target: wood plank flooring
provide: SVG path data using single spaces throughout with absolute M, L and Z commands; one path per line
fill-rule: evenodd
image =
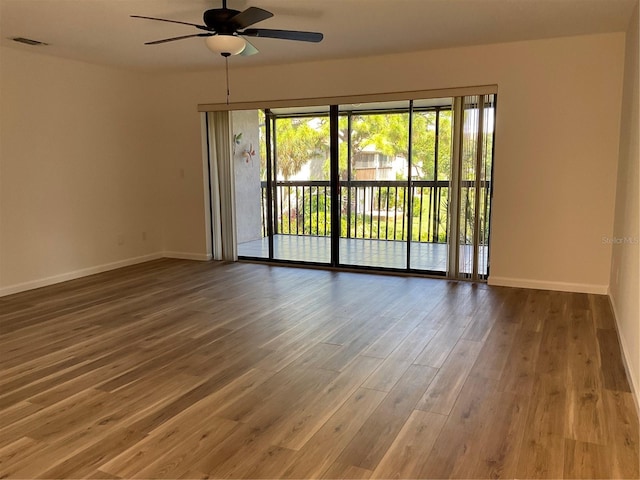
M 255 265 L 160 260 L 0 299 L 0 478 L 298 478 L 639 478 L 638 419 L 624 368 L 607 297 L 590 295 L 492 287 L 447 281 Z

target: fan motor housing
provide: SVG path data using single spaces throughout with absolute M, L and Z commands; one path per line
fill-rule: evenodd
M 228 21 L 241 12 L 237 10 L 229 9 L 211 9 L 204 12 L 203 20 L 206 26 L 221 34 L 231 34 L 235 33 L 235 27 L 233 23 Z

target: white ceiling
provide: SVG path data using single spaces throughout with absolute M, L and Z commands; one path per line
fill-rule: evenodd
M 319 44 L 260 38 L 250 39 L 261 52 L 256 56 L 232 58 L 237 65 L 259 65 L 385 54 L 449 47 L 620 31 L 626 30 L 636 0 L 228 0 L 228 7 L 241 10 L 253 5 L 274 12 L 275 16 L 254 27 L 316 31 L 324 32 L 325 40 Z M 148 47 L 142 44 L 147 41 L 200 32 L 188 26 L 130 18 L 131 14 L 158 17 L 201 24 L 203 10 L 221 7 L 222 0 L 0 0 L 0 31 L 3 45 L 94 63 L 137 69 L 200 69 L 223 67 L 223 60 L 209 51 L 200 37 Z M 46 42 L 49 46 L 31 47 L 18 44 L 10 39 L 19 36 Z

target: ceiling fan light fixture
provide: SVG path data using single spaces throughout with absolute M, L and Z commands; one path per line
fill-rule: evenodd
M 219 34 L 217 35 L 210 36 L 205 39 L 206 46 L 213 52 L 224 56 L 240 54 L 246 47 L 246 42 L 242 37 L 234 35 Z

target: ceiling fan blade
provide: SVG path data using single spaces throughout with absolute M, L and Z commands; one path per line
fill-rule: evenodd
M 282 39 L 291 40 L 311 42 L 317 43 L 323 40 L 323 33 L 314 32 L 294 31 L 286 30 L 264 29 L 248 29 L 242 32 L 238 32 L 242 35 L 253 37 L 258 37 Z
M 267 19 L 273 17 L 273 13 L 260 8 L 254 7 L 249 7 L 249 8 L 237 14 L 229 20 L 233 24 L 236 29 L 242 29 L 259 22 Z
M 179 40 L 188 38 L 199 37 L 207 37 L 212 36 L 215 34 L 213 33 L 202 33 L 200 34 L 196 34 L 186 35 L 175 37 L 159 40 L 144 43 L 146 44 L 144 45 L 153 45 L 165 43 Z
M 239 55 L 242 56 L 250 56 L 259 53 L 258 49 L 255 46 L 245 39 L 246 45 L 244 49 Z
M 173 23 L 187 25 L 195 27 L 202 30 L 211 31 L 207 26 L 201 25 L 185 22 L 173 20 L 164 19 L 152 17 L 143 16 L 135 15 L 130 15 L 130 17 L 135 18 L 147 19 L 152 20 L 165 22 L 169 23 Z

